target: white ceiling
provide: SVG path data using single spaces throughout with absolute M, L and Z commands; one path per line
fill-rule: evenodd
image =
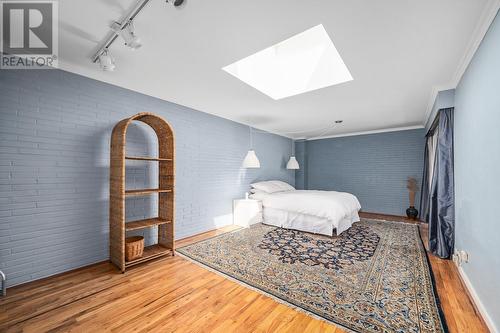
M 165 0 L 152 0 L 135 20 L 136 33 L 142 38 L 143 48 L 133 52 L 117 40 L 110 49 L 116 60 L 117 68 L 115 72 L 103 72 L 89 60 L 108 32 L 110 23 L 121 18 L 137 0 L 67 0 L 59 2 L 60 34 L 60 67 L 63 69 L 266 130 L 295 138 L 315 136 L 323 134 L 327 136 L 394 128 L 423 126 L 432 96 L 437 87 L 450 88 L 455 79 L 479 33 L 485 33 L 479 28 L 492 0 L 350 0 L 316 0 L 312 1 L 286 0 L 260 1 L 226 0 L 213 1 L 201 0 L 186 0 L 185 6 L 179 10 L 165 4 Z M 312 27 L 322 23 L 355 80 L 279 100 L 274 100 L 225 72 L 221 68 Z M 345 121 L 325 134 L 323 129 L 339 118 Z

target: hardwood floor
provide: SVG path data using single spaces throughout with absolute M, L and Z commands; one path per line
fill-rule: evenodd
M 109 263 L 102 263 L 9 289 L 7 298 L 0 298 L 0 332 L 100 332 L 104 331 L 125 332 L 286 332 L 345 332 L 343 330 L 276 302 L 270 298 L 224 278 L 178 256 L 160 259 L 137 266 L 122 274 Z M 430 256 L 430 260 L 435 276 L 437 287 L 450 332 L 489 332 L 475 310 L 461 282 L 457 271 L 452 262 Z M 228 227 L 178 241 L 176 245 L 181 246 L 236 229 Z M 380 216 L 367 215 L 376 218 Z

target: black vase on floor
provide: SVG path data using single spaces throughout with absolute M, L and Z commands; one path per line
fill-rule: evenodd
M 416 219 L 418 215 L 418 211 L 414 206 L 410 206 L 406 211 L 407 217 L 414 220 Z

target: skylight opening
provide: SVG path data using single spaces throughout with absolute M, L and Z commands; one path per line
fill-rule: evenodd
M 320 24 L 299 34 L 222 68 L 225 71 L 272 98 L 277 100 L 353 80 L 349 71 L 322 24 Z

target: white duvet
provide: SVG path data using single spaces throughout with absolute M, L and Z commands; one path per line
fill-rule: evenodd
M 296 213 L 310 215 L 324 219 L 331 223 L 329 227 L 330 233 L 334 227 L 338 234 L 349 228 L 351 223 L 357 221 L 351 221 L 361 208 L 359 201 L 354 195 L 345 192 L 306 190 L 294 190 L 292 191 L 279 192 L 263 195 L 257 199 L 262 200 L 263 206 Z M 350 221 L 349 225 L 343 225 L 345 220 Z

